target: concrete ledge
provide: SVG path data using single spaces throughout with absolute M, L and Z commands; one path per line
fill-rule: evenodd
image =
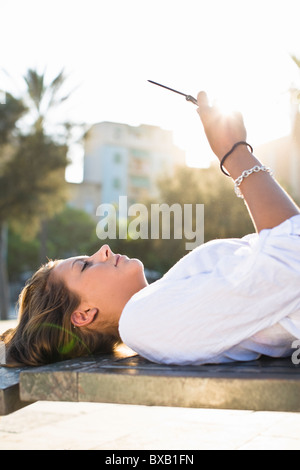
M 23 401 L 47 400 L 52 401 L 72 401 L 182 407 L 270 411 L 300 411 L 300 369 L 288 359 L 274 359 L 264 358 L 252 362 L 197 366 L 170 366 L 154 364 L 134 354 L 126 355 L 115 358 L 111 356 L 88 358 L 64 362 L 21 372 L 20 377 L 20 396 Z
M 31 403 L 21 401 L 19 394 L 19 379 L 20 373 L 22 369 L 13 369 L 2 367 L 0 367 L 0 416 L 6 415 L 26 406 Z

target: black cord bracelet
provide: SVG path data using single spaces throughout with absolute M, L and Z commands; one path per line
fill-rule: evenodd
M 230 174 L 225 171 L 223 167 L 225 161 L 229 155 L 231 155 L 237 146 L 241 145 L 245 145 L 249 147 L 251 151 L 251 153 L 253 153 L 253 149 L 251 145 L 248 143 L 244 141 L 240 141 L 233 145 L 233 146 L 229 152 L 224 156 L 220 163 L 220 168 L 223 173 L 227 176 L 230 177 Z

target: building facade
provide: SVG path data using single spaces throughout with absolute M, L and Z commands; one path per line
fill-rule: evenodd
M 156 126 L 142 125 L 136 127 L 124 124 L 109 122 L 104 122 L 93 125 L 85 142 L 83 184 L 74 184 L 70 186 L 71 194 L 71 205 L 82 208 L 94 216 L 98 206 L 103 203 L 118 203 L 120 196 L 127 196 L 128 205 L 157 196 L 158 192 L 157 184 L 160 177 L 172 176 L 176 166 L 185 164 L 185 153 L 174 145 L 172 132 L 164 130 Z

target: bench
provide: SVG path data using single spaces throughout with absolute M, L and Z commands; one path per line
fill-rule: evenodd
M 20 399 L 19 385 L 21 371 L 25 371 L 25 368 L 10 368 L 0 367 L 0 416 L 6 415 L 11 413 L 31 403 L 24 401 Z
M 213 365 L 191 366 L 174 366 L 154 364 L 125 348 L 114 355 L 79 358 L 36 368 L 12 369 L 0 368 L 0 414 L 6 414 L 35 401 L 43 400 L 50 401 L 90 402 L 161 406 L 244 410 L 300 412 L 300 366 L 293 364 L 290 358 L 284 359 L 273 359 L 264 357 L 256 361 Z

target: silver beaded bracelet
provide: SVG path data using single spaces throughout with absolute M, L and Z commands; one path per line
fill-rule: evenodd
M 243 171 L 243 172 L 234 182 L 234 189 L 237 196 L 237 197 L 244 198 L 239 188 L 244 179 L 253 173 L 258 173 L 256 172 L 262 171 L 270 173 L 272 177 L 273 176 L 273 172 L 272 171 L 269 167 L 256 165 L 251 169 Z

